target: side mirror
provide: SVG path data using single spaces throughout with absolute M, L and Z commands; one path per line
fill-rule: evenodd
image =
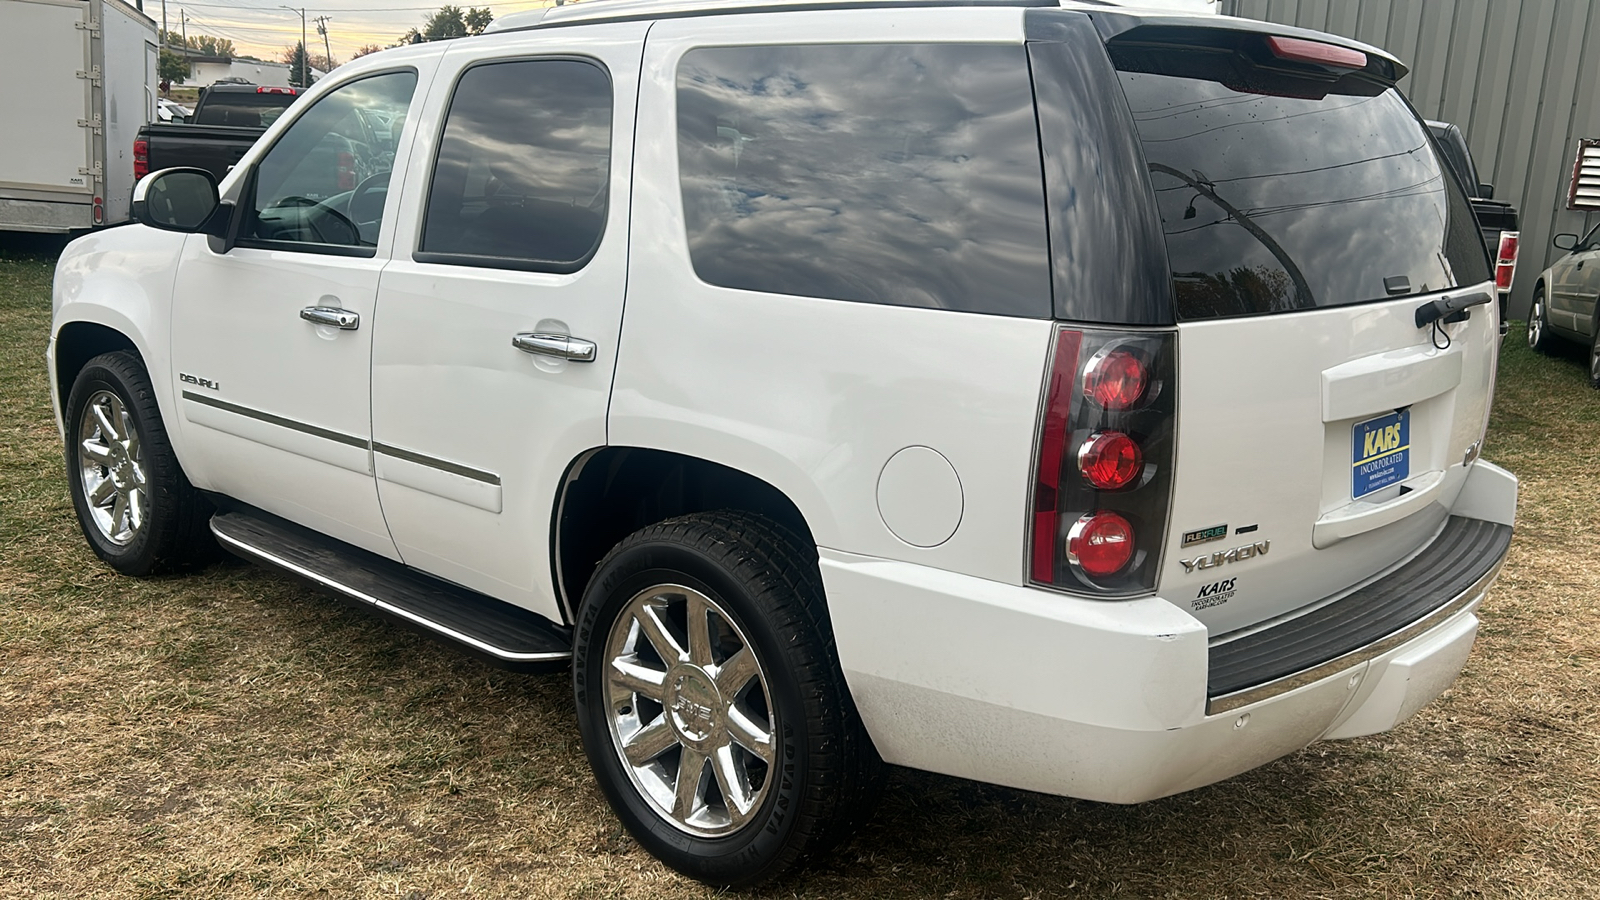
M 1578 237 L 1576 234 L 1562 233 L 1554 236 L 1552 243 L 1558 249 L 1570 251 L 1576 248 L 1578 241 Z
M 1478 191 L 1477 196 L 1482 199 L 1494 199 L 1494 186 L 1489 183 L 1480 183 L 1477 187 Z
M 216 182 L 210 172 L 202 169 L 181 167 L 165 169 L 148 174 L 136 184 L 132 200 L 132 213 L 135 220 L 153 228 L 184 233 L 209 233 L 207 226 L 222 206 Z

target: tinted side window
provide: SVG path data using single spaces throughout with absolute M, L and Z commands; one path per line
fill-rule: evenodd
M 607 211 L 613 93 L 607 72 L 592 62 L 566 59 L 538 59 L 480 65 L 467 70 L 458 83 L 449 108 L 431 183 L 421 244 L 416 260 L 564 272 L 578 270 L 599 245 Z
M 376 135 L 367 124 L 373 110 L 397 122 L 403 119 L 416 85 L 416 74 L 408 71 L 382 74 L 350 82 L 325 95 L 293 122 L 257 165 L 250 214 L 241 235 L 242 240 L 301 245 L 295 248 L 339 253 L 338 248 L 371 248 L 376 244 L 394 158 L 393 145 L 387 134 Z
M 901 44 L 706 48 L 687 52 L 678 69 L 678 140 L 682 194 L 692 263 L 700 279 L 723 287 L 836 299 L 1047 318 L 1051 313 L 1041 162 L 1025 53 L 1021 45 Z
M 259 88 L 250 92 L 213 90 L 207 93 L 197 110 L 196 124 L 253 127 L 263 127 L 271 125 L 296 99 L 297 94 Z

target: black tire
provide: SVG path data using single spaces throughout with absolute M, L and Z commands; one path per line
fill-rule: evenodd
M 1539 284 L 1535 289 L 1530 305 L 1527 330 L 1527 342 L 1530 349 L 1540 353 L 1551 353 L 1557 338 L 1549 331 L 1547 305 L 1544 286 Z
M 737 511 L 685 515 L 644 528 L 619 543 L 601 563 L 584 593 L 575 634 L 573 672 L 577 712 L 585 749 L 602 791 L 628 830 L 654 856 L 685 875 L 718 887 L 747 888 L 775 878 L 845 839 L 870 812 L 881 790 L 881 761 L 862 727 L 838 663 L 814 550 L 768 519 Z M 768 719 L 775 761 L 744 823 L 728 834 L 708 836 L 689 832 L 646 795 L 622 757 L 614 716 L 617 688 L 606 681 L 612 627 L 632 603 L 664 585 L 684 586 L 712 601 L 712 615 L 726 613 L 744 646 L 754 650 L 771 713 Z M 675 751 L 680 780 L 686 751 L 681 725 L 672 725 L 678 742 L 661 757 L 670 761 Z M 653 716 L 664 727 L 676 712 L 664 695 Z M 638 721 L 644 721 L 646 700 L 636 699 Z
M 207 525 L 214 508 L 185 477 L 167 436 L 147 373 L 138 357 L 124 350 L 94 357 L 77 373 L 65 406 L 65 459 L 69 486 L 79 525 L 94 552 L 115 570 L 125 575 L 142 576 L 181 570 L 215 559 L 219 551 Z M 108 394 L 115 396 L 126 416 L 114 426 L 137 436 L 136 457 L 127 457 L 125 449 L 111 448 L 143 473 L 143 487 L 127 506 L 138 510 L 139 525 L 131 528 L 132 519 L 124 518 L 127 529 L 97 523 L 95 508 L 104 505 L 91 503 L 86 482 L 94 473 L 86 473 L 93 463 L 82 454 L 86 439 L 107 446 L 96 426 L 84 429 L 90 401 L 109 404 Z M 99 473 L 108 480 L 113 469 L 125 474 L 129 469 L 99 465 Z

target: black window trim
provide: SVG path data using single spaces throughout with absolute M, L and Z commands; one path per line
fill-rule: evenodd
M 428 163 L 426 184 L 420 193 L 422 208 L 413 240 L 411 258 L 418 263 L 567 275 L 581 271 L 591 262 L 605 242 L 613 207 L 609 196 L 601 227 L 590 250 L 580 259 L 567 262 L 475 254 L 426 251 L 420 249 L 427 230 L 427 221 L 438 162 L 449 122 L 450 111 L 458 94 L 462 80 L 474 69 L 484 66 L 521 62 L 560 61 L 587 63 L 598 69 L 605 77 L 610 95 L 612 120 L 608 129 L 609 149 L 605 188 L 609 195 L 613 186 L 610 168 L 615 159 L 618 135 L 615 128 L 616 104 L 616 82 L 608 66 L 598 57 L 572 53 L 536 53 L 479 59 L 464 67 L 454 78 Z
M 291 129 L 327 96 L 355 83 L 377 77 L 408 72 L 417 77 L 419 87 L 421 83 L 420 71 L 414 66 L 395 66 L 352 77 L 326 90 L 302 111 L 295 115 L 267 148 L 252 162 L 237 214 L 241 218 L 254 215 L 259 164 L 273 151 L 286 133 Z M 372 247 L 248 238 L 241 234 L 234 243 L 234 247 L 304 253 L 352 258 L 376 258 L 377 247 Z M 407 105 L 409 109 L 417 100 L 417 92 L 414 86 L 412 96 Z M 407 115 L 407 126 L 411 126 L 414 116 Z

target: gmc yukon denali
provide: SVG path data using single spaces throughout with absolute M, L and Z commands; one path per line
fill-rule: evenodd
M 867 814 L 885 763 L 1090 800 L 1132 804 L 1215 783 L 1309 745 L 1390 730 L 1449 687 L 1469 656 L 1482 603 L 1511 542 L 1517 479 L 1480 458 L 1496 369 L 1495 284 L 1468 198 L 1395 85 L 1405 66 L 1376 48 L 1266 23 L 1025 1 L 727 3 L 618 0 L 505 16 L 488 35 L 375 53 L 339 68 L 273 124 L 220 183 L 202 169 L 154 171 L 137 188 L 137 225 L 78 239 L 58 263 L 49 361 L 75 510 L 90 546 L 112 569 L 136 576 L 199 564 L 220 545 L 505 667 L 569 671 L 583 743 L 601 789 L 637 841 L 670 866 L 713 885 L 756 885 L 831 847 Z M 352 175 L 349 137 L 370 122 L 392 123 L 393 152 Z

